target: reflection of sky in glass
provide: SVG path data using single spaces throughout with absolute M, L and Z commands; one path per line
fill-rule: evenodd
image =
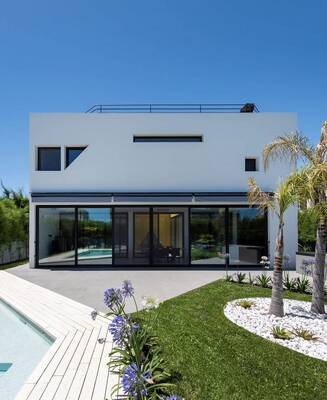
M 230 212 L 234 214 L 236 213 L 239 214 L 240 218 L 242 219 L 244 218 L 253 219 L 257 217 L 259 217 L 263 215 L 263 210 L 256 208 L 229 208 Z
M 85 220 L 89 220 L 103 222 L 107 222 L 107 223 L 111 221 L 111 210 L 107 208 L 102 209 L 100 208 L 82 208 L 84 209 L 79 209 L 80 216 L 82 213 L 82 217 L 81 219 Z M 84 219 L 83 214 L 86 214 Z

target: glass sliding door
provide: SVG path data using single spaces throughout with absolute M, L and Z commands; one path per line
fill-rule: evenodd
M 191 246 L 191 264 L 198 264 L 224 265 L 226 261 L 226 248 L 225 225 L 225 208 L 192 208 L 190 218 Z
M 124 263 L 128 257 L 129 251 L 129 213 L 122 211 L 117 211 L 120 209 L 116 209 L 114 215 L 114 254 L 116 263 Z
M 259 264 L 261 258 L 266 252 L 266 216 L 263 210 L 255 208 L 229 208 L 229 215 L 228 220 L 229 224 L 228 228 L 229 234 L 229 261 L 230 265 L 254 265 Z
M 38 212 L 38 264 L 41 266 L 56 266 L 75 265 L 75 208 L 47 207 L 41 207 Z
M 133 215 L 133 247 L 132 262 L 136 264 L 150 264 L 151 233 L 150 226 L 150 209 L 145 209 L 137 209 L 132 211 Z
M 114 265 L 148 265 L 150 261 L 151 235 L 150 226 L 150 207 L 115 207 L 114 212 Z
M 78 208 L 77 212 L 78 218 L 77 235 L 78 239 L 77 260 L 77 265 L 108 265 L 112 264 L 112 216 L 111 209 L 106 207 L 86 207 L 84 208 Z
M 179 208 L 167 208 L 153 208 L 153 221 L 152 225 L 153 231 L 153 264 L 167 264 L 169 265 L 188 264 L 188 246 L 185 246 L 186 240 L 186 235 L 188 231 L 186 224 L 188 219 L 188 210 Z
M 259 265 L 261 257 L 267 255 L 267 214 L 260 209 L 238 206 L 183 206 L 173 207 L 155 206 L 147 207 L 141 206 L 114 206 L 114 213 L 111 207 L 97 206 L 57 206 L 52 207 L 44 206 L 37 206 L 37 266 L 88 266 L 133 265 L 138 266 L 201 265 L 224 266 L 227 258 L 230 266 L 252 266 Z

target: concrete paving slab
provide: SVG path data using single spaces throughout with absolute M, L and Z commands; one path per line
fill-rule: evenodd
M 124 279 L 130 280 L 135 288 L 137 303 L 141 306 L 142 296 L 155 296 L 161 301 L 171 298 L 224 277 L 226 272 L 223 270 L 152 270 L 100 269 L 30 269 L 28 263 L 6 271 L 26 280 L 61 294 L 88 306 L 93 307 L 101 311 L 106 311 L 103 301 L 103 294 L 104 290 L 110 287 L 119 287 Z M 253 277 L 257 274 L 261 274 L 263 270 L 250 271 Z M 291 276 L 297 275 L 295 271 L 290 271 Z M 129 311 L 133 311 L 132 303 L 130 304 Z M 236 271 L 231 271 L 228 273 L 233 273 Z

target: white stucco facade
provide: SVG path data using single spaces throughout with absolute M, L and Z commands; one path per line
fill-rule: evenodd
M 263 147 L 277 136 L 294 131 L 297 127 L 297 118 L 295 113 L 93 113 L 54 113 L 32 114 L 30 116 L 30 142 L 29 147 L 30 169 L 30 193 L 37 193 L 89 193 L 91 197 L 81 202 L 84 204 L 98 204 L 98 200 L 92 197 L 92 193 L 117 193 L 133 192 L 137 193 L 176 192 L 246 192 L 248 188 L 247 181 L 251 175 L 265 191 L 273 191 L 281 178 L 289 173 L 291 167 L 286 163 L 273 163 L 266 173 L 263 168 L 261 154 Z M 37 171 L 37 148 L 61 146 L 61 171 Z M 297 246 L 297 210 L 293 208 L 287 212 L 285 228 L 285 250 L 294 265 Z M 133 135 L 198 135 L 202 137 L 202 142 L 181 143 L 133 143 Z M 30 225 L 30 263 L 33 268 L 35 257 L 36 223 L 35 206 L 45 204 L 40 200 L 31 202 Z M 65 148 L 86 146 L 85 150 L 72 164 L 65 168 Z M 268 241 L 270 255 L 273 255 L 276 225 L 276 218 L 272 215 L 268 215 Z M 258 171 L 246 172 L 244 166 L 246 157 L 257 158 Z

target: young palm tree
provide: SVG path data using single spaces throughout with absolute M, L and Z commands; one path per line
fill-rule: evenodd
M 275 212 L 278 218 L 278 228 L 275 247 L 273 279 L 272 295 L 269 313 L 279 317 L 284 316 L 283 297 L 282 264 L 283 259 L 284 247 L 283 229 L 284 225 L 284 215 L 287 209 L 296 202 L 296 197 L 293 193 L 293 185 L 291 177 L 282 182 L 277 188 L 275 193 L 271 194 L 265 192 L 257 185 L 255 180 L 251 177 L 248 182 L 249 188 L 248 197 L 250 205 L 260 207 L 258 208 L 267 209 Z
M 314 206 L 318 216 L 315 252 L 315 261 L 313 271 L 313 288 L 311 310 L 312 312 L 321 314 L 325 313 L 324 300 L 325 261 L 326 253 L 326 207 L 327 177 L 327 121 L 325 121 L 322 127 L 320 141 L 315 149 L 310 143 L 308 139 L 297 132 L 296 133 L 277 137 L 273 142 L 265 146 L 263 156 L 265 169 L 267 169 L 270 161 L 284 159 L 289 160 L 294 166 L 300 160 L 306 161 L 308 166 L 298 173 L 298 184 L 293 186 L 298 196 L 305 200 L 310 200 Z

